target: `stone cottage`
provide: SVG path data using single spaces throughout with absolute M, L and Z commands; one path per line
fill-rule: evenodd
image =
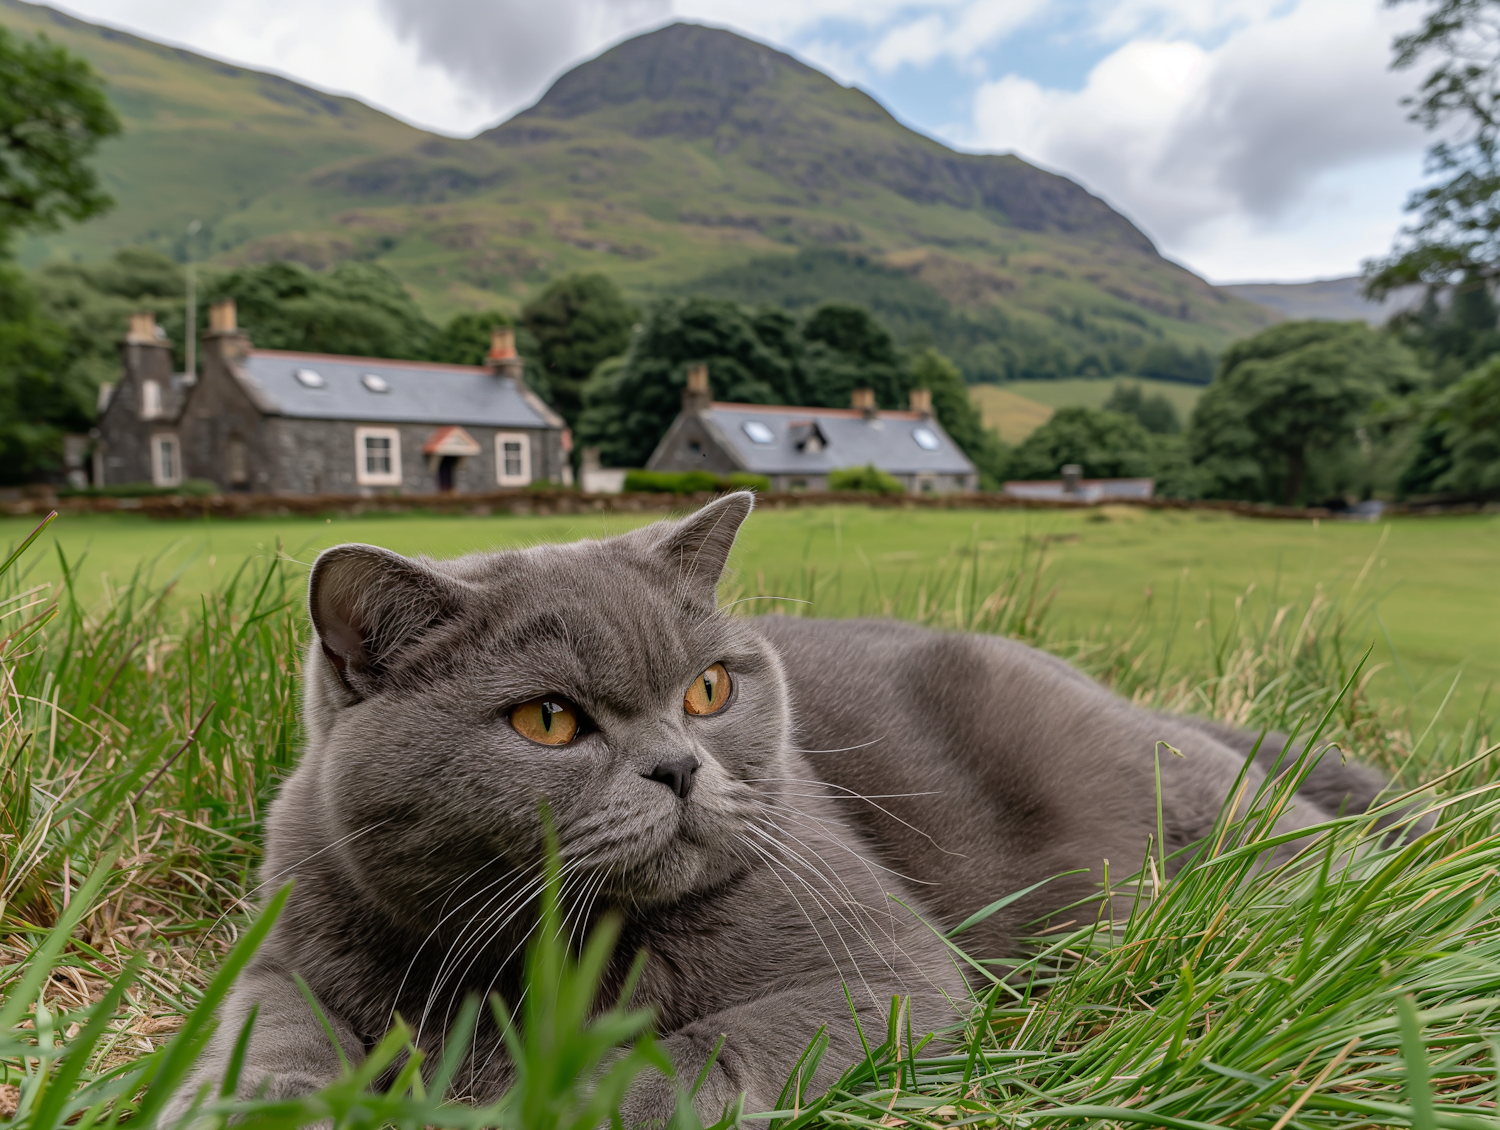
M 855 389 L 849 410 L 712 402 L 706 365 L 689 370 L 681 411 L 649 459 L 646 469 L 661 471 L 703 470 L 718 473 L 747 472 L 770 477 L 773 491 L 827 490 L 828 473 L 836 469 L 872 465 L 896 477 L 912 493 L 966 491 L 978 489 L 977 469 L 939 425 L 932 412 L 930 390 L 912 390 L 909 411 L 878 411 L 872 389 Z
M 182 392 L 163 393 L 161 415 L 148 419 L 132 406 L 146 403 L 142 390 L 161 361 L 125 345 L 126 372 L 99 427 L 106 484 L 149 480 L 167 487 L 188 478 L 212 481 L 222 489 L 278 494 L 480 492 L 572 478 L 567 453 L 571 441 L 561 419 L 524 384 L 511 330 L 496 330 L 488 368 L 254 349 L 247 334 L 238 328 L 232 300 L 212 307 L 200 378 L 178 382 Z M 147 475 L 133 451 L 143 445 L 153 453 Z M 124 400 L 131 406 L 116 413 L 115 402 Z

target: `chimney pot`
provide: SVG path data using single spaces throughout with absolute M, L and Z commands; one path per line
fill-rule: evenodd
M 683 393 L 683 411 L 694 412 L 707 410 L 713 401 L 709 383 L 708 366 L 702 362 L 688 367 L 686 374 L 686 382 Z
M 931 390 L 924 388 L 915 388 L 910 391 L 910 410 L 921 415 L 924 419 L 932 416 L 932 403 Z
M 213 303 L 209 310 L 209 333 L 234 333 L 238 332 L 237 321 L 237 313 L 235 301 L 231 298 L 226 298 Z
M 140 311 L 130 315 L 126 339 L 127 343 L 138 344 L 159 344 L 161 339 L 153 312 L 148 311 Z
M 489 354 L 489 360 L 493 362 L 513 360 L 517 357 L 514 328 L 498 326 L 492 329 L 492 336 Z
M 869 388 L 857 388 L 852 391 L 851 400 L 851 406 L 856 410 L 861 411 L 866 419 L 873 419 L 877 414 L 874 391 Z

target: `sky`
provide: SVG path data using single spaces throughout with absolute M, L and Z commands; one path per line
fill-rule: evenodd
M 354 96 L 420 126 L 455 136 L 470 136 L 532 103 L 560 73 L 626 37 L 680 18 L 725 27 L 781 48 L 874 96 L 906 124 L 967 152 L 1010 152 L 1076 180 L 1128 215 L 1171 257 L 1215 282 L 1305 280 L 1355 274 L 1363 260 L 1387 253 L 1403 222 L 1403 203 L 1422 180 L 1426 137 L 1400 104 L 1423 74 L 1389 70 L 1391 39 L 1417 21 L 1426 5 L 1375 0 L 545 0 L 194 0 L 67 0 L 56 5 L 76 15 Z

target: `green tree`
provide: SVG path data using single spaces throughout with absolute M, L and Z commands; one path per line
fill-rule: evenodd
M 501 310 L 463 312 L 456 315 L 435 335 L 430 346 L 428 359 L 449 364 L 481 366 L 487 363 L 492 341 L 492 331 L 497 328 L 514 326 L 513 319 Z M 518 351 L 525 357 L 527 353 L 521 349 L 518 335 Z
M 551 283 L 538 297 L 524 307 L 520 321 L 536 342 L 536 358 L 544 369 L 549 401 L 570 425 L 576 425 L 582 406 L 582 390 L 585 382 L 603 360 L 624 354 L 630 344 L 632 328 L 639 321 L 639 312 L 627 302 L 615 284 L 604 274 L 571 274 Z
M 642 467 L 679 411 L 688 367 L 699 362 L 707 365 L 711 390 L 716 399 L 752 403 L 796 403 L 797 375 L 795 360 L 768 346 L 758 333 L 756 316 L 733 303 L 710 299 L 664 299 L 653 305 L 622 362 L 604 361 L 584 387 L 578 433 L 581 446 L 598 446 L 606 466 Z
M 41 316 L 37 297 L 20 270 L 0 263 L 0 483 L 19 484 L 59 469 L 62 434 L 87 428 L 94 412 L 89 391 L 70 380 L 64 363 L 66 336 L 60 327 Z
M 1424 378 L 1409 349 L 1360 322 L 1342 323 L 1305 321 L 1283 323 L 1232 345 L 1224 355 L 1218 377 L 1197 403 L 1188 435 L 1189 450 L 1211 496 L 1296 503 L 1343 492 L 1350 484 L 1352 452 L 1361 445 L 1357 431 L 1368 411 L 1384 398 L 1408 395 L 1421 388 Z
M 803 403 L 828 407 L 848 407 L 853 389 L 860 387 L 873 388 L 878 406 L 891 409 L 904 407 L 911 381 L 889 332 L 862 306 L 829 303 L 815 309 L 800 329 L 803 342 L 801 364 L 806 393 Z
M 118 381 L 120 364 L 118 346 L 132 311 L 151 310 L 173 345 L 176 365 L 183 364 L 185 282 L 182 267 L 154 250 L 132 248 L 121 250 L 103 264 L 58 263 L 45 266 L 33 276 L 41 315 L 58 325 L 65 335 L 61 379 L 77 390 L 77 395 L 90 405 L 96 402 L 98 385 Z
M 1152 438 L 1135 418 L 1117 413 L 1075 406 L 1062 408 L 1014 449 L 1011 460 L 1011 477 L 1020 480 L 1044 480 L 1057 478 L 1064 464 L 1079 464 L 1087 478 L 1143 477 L 1153 474 Z
M 977 468 L 983 489 L 997 489 L 1007 476 L 1009 465 L 1009 453 L 997 434 L 985 426 L 957 366 L 935 349 L 925 349 L 911 362 L 911 380 L 913 387 L 930 389 L 934 414 L 943 428 Z
M 21 38 L 0 26 L 0 247 L 19 231 L 57 229 L 64 220 L 82 221 L 105 210 L 114 202 L 102 188 L 90 161 L 101 141 L 120 132 L 120 122 L 109 105 L 101 83 L 88 63 L 42 37 L 33 40 Z
M 1446 302 L 1440 304 L 1431 289 L 1418 309 L 1397 313 L 1388 326 L 1414 349 L 1433 375 L 1434 383 L 1441 387 L 1449 385 L 1488 357 L 1500 352 L 1500 330 L 1497 326 L 1498 311 L 1487 282 L 1480 277 L 1460 281 L 1449 290 Z
M 1476 368 L 1434 401 L 1424 419 L 1409 463 L 1401 477 L 1401 486 L 1407 494 L 1447 493 L 1468 496 L 1494 496 L 1500 493 L 1500 356 Z
M 1116 384 L 1103 409 L 1134 417 L 1149 432 L 1159 435 L 1173 435 L 1181 432 L 1181 421 L 1176 409 L 1166 397 L 1160 393 L 1146 397 L 1140 385 L 1122 382 Z
M 239 269 L 211 280 L 206 298 L 234 297 L 241 322 L 259 347 L 386 358 L 427 359 L 439 334 L 395 276 L 377 264 L 349 262 L 325 272 L 315 272 L 297 263 L 272 262 Z
M 1417 29 L 1395 39 L 1393 68 L 1407 69 L 1430 57 L 1437 61 L 1415 96 L 1406 100 L 1413 120 L 1443 134 L 1428 150 L 1428 172 L 1445 179 L 1413 194 L 1405 207 L 1417 217 L 1406 229 L 1388 257 L 1366 263 L 1367 293 L 1380 298 L 1399 286 L 1422 284 L 1432 289 L 1478 285 L 1489 289 L 1500 275 L 1500 0 L 1435 0 Z

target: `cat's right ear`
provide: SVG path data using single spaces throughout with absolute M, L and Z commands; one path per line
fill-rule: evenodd
M 376 546 L 347 543 L 324 551 L 315 561 L 309 580 L 309 614 L 323 653 L 345 687 L 360 698 L 372 693 L 397 656 L 435 624 L 456 611 L 460 594 L 455 583 L 419 562 Z

